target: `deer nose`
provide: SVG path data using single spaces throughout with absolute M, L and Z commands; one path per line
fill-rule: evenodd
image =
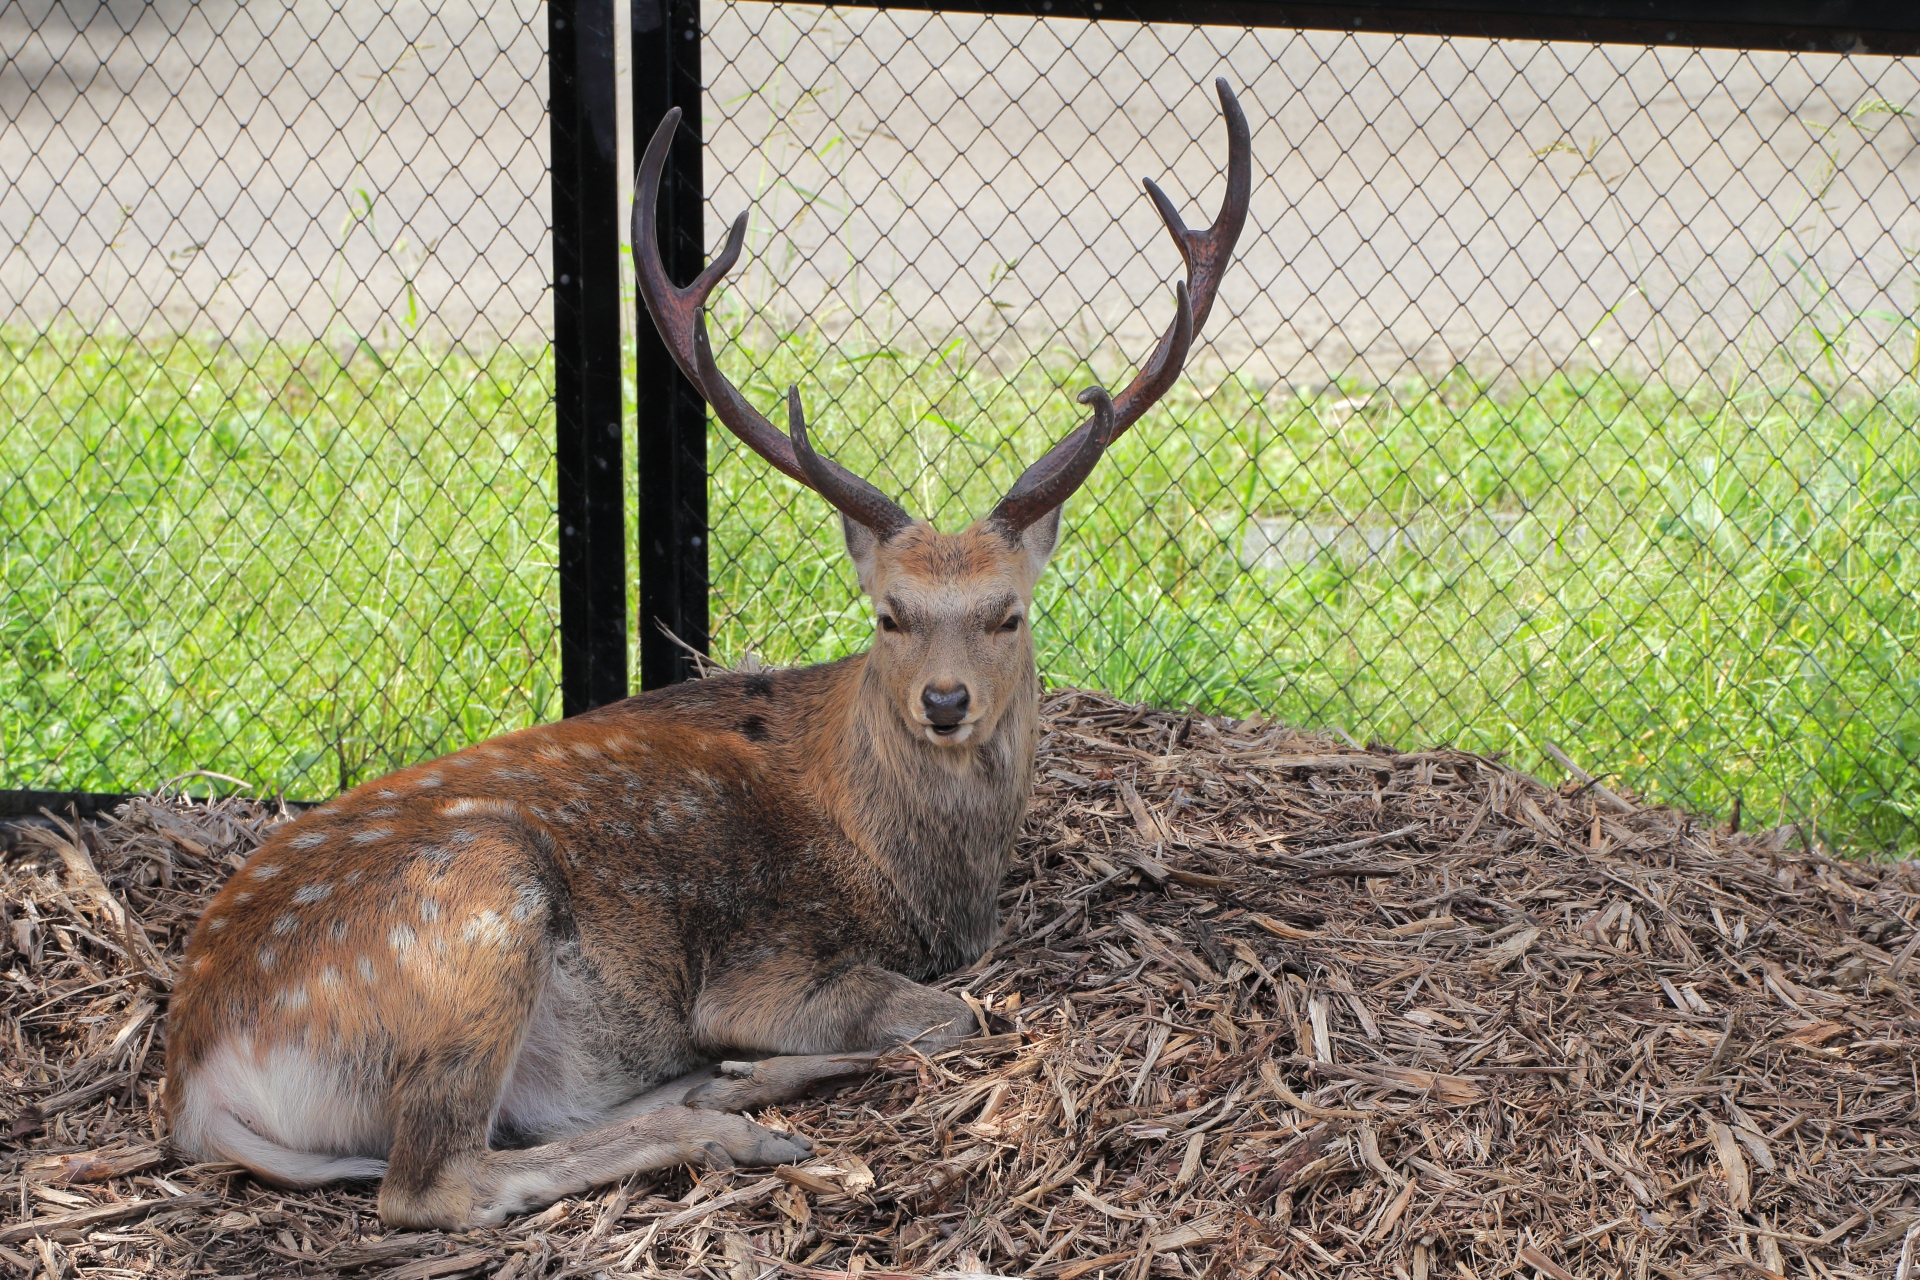
M 924 712 L 929 723 L 938 728 L 950 728 L 958 725 L 964 720 L 969 704 L 969 691 L 964 684 L 945 689 L 938 689 L 930 685 L 923 690 L 922 699 Z

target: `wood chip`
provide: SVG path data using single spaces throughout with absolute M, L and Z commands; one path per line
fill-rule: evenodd
M 105 1205 L 52 1216 L 21 1221 L 0 1228 L 0 1244 L 10 1244 L 40 1236 L 50 1236 L 61 1231 L 84 1231 L 104 1226 L 135 1221 L 161 1211 L 193 1210 L 212 1204 L 216 1198 L 208 1193 L 190 1193 L 176 1197 L 158 1197 Z
M 1494 946 L 1481 958 L 1470 965 L 1470 972 L 1481 977 L 1492 977 L 1499 974 L 1529 951 L 1543 934 L 1541 929 L 1529 926 Z
M 1577 774 L 1561 789 L 1466 751 L 1370 752 L 1279 724 L 1168 714 L 1071 689 L 1047 696 L 1035 800 L 1008 874 L 992 957 L 942 985 L 967 996 L 998 1032 L 931 1056 L 895 1053 L 837 1097 L 800 1100 L 763 1119 L 807 1133 L 821 1154 L 795 1169 L 660 1172 L 476 1233 L 381 1232 L 372 1185 L 269 1190 L 231 1167 L 156 1164 L 166 985 L 203 903 L 286 816 L 276 805 L 141 796 L 99 822 L 15 840 L 0 857 L 5 1122 L 19 1152 L 0 1175 L 0 1260 L 23 1270 L 181 1277 L 308 1274 L 535 1277 L 647 1274 L 824 1280 L 970 1274 L 1057 1279 L 1171 1274 L 1173 1253 L 1187 1274 L 1402 1275 L 1434 1280 L 1743 1274 L 1894 1276 L 1914 1217 L 1898 1195 L 1920 1172 L 1912 1066 L 1920 1057 L 1911 1007 L 1920 869 L 1904 861 L 1850 862 L 1799 834 L 1750 836 L 1621 794 L 1619 809 Z

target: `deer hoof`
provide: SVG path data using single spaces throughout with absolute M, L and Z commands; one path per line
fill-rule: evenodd
M 751 1061 L 723 1061 L 718 1064 L 717 1069 L 718 1073 L 723 1076 L 738 1079 L 749 1079 L 754 1075 L 757 1064 Z
M 726 1116 L 727 1121 L 714 1136 L 702 1144 L 708 1169 L 721 1169 L 738 1165 L 755 1166 L 790 1164 L 809 1158 L 815 1152 L 813 1143 L 801 1134 L 780 1132 L 736 1116 Z

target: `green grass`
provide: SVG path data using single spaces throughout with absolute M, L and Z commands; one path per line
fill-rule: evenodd
M 1430 386 L 1334 388 L 1309 400 L 1228 381 L 1203 393 L 1185 384 L 1113 449 L 1071 507 L 1036 621 L 1045 677 L 1165 704 L 1248 712 L 1412 745 L 1448 741 L 1543 768 L 1543 739 L 1647 793 L 1720 812 L 1740 793 L 1751 826 L 1809 817 L 1846 847 L 1911 851 L 1920 841 L 1920 544 L 1920 395 L 1910 379 L 1874 394 L 1825 392 L 1808 376 L 1682 388 L 1595 371 L 1497 391 L 1460 374 Z M 371 352 L 248 350 L 187 338 L 152 352 L 119 336 L 0 334 L 0 538 L 0 775 L 8 785 L 118 790 L 203 766 L 297 795 L 321 795 L 395 765 L 557 713 L 548 363 L 543 353 Z M 792 380 L 802 385 L 822 446 L 950 529 L 987 508 L 1018 470 L 1076 420 L 1071 394 L 1093 374 L 1062 353 L 996 376 L 974 350 L 919 352 L 804 332 L 761 346 L 760 367 L 723 341 L 721 361 L 763 406 Z M 712 492 L 715 653 L 787 663 L 829 658 L 864 645 L 869 624 L 828 511 L 718 434 Z M 1525 513 L 1520 549 L 1247 570 L 1239 554 L 1249 515 L 1446 520 L 1467 512 Z
M 1822 396 L 1808 379 L 1688 391 L 1593 371 L 1499 394 L 1461 374 L 1432 386 L 1334 388 L 1307 402 L 1227 380 L 1204 396 L 1186 384 L 1112 449 L 1069 508 L 1061 548 L 1040 590 L 1037 628 L 1045 677 L 1168 705 L 1265 712 L 1298 725 L 1338 726 L 1358 738 L 1514 751 L 1522 765 L 1558 775 L 1537 745 L 1547 739 L 1645 792 L 1721 813 L 1741 794 L 1748 824 L 1807 818 L 1856 849 L 1914 848 L 1920 745 L 1920 442 L 1912 430 L 1920 403 L 1910 379 L 1878 395 Z M 867 348 L 857 360 L 834 358 L 804 333 L 776 347 L 747 390 L 765 405 L 791 380 L 804 387 L 822 446 L 951 529 L 986 509 L 1014 475 L 1077 420 L 1070 394 L 1093 375 L 1063 354 L 999 379 L 974 362 Z M 716 652 L 756 650 L 775 663 L 821 659 L 863 645 L 868 625 L 820 502 L 802 499 L 730 441 L 717 471 Z M 1457 521 L 1466 512 L 1525 513 L 1516 548 L 1436 555 L 1405 551 L 1348 568 L 1326 557 L 1281 573 L 1245 569 L 1240 552 L 1249 514 Z
M 150 787 L 193 768 L 217 770 L 296 797 L 323 796 L 393 767 L 558 713 L 550 360 L 503 347 L 478 360 L 459 353 L 264 346 L 250 351 L 198 337 L 150 346 L 118 334 L 0 333 L 0 777 L 7 786 L 100 791 Z

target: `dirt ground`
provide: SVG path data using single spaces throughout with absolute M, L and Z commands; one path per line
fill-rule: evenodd
M 384 1231 L 366 1185 L 276 1192 L 227 1165 L 183 1166 L 167 1152 L 159 1094 L 167 989 L 199 907 L 286 812 L 249 801 L 134 800 L 105 824 L 18 829 L 0 862 L 0 1260 L 17 1274 L 101 1278 L 706 1276 L 716 1280 L 912 1275 L 1077 1277 L 1626 1277 L 1789 1276 L 1816 1279 L 1910 1276 L 1920 1217 L 1920 870 L 1837 860 L 1793 829 L 1739 835 L 1621 795 L 1574 771 L 1557 787 L 1457 750 L 1396 753 L 1260 723 L 1170 715 L 1071 690 L 1047 701 L 1037 797 L 1002 898 L 1003 938 L 950 985 L 977 1004 L 983 1035 L 933 1059 L 905 1050 L 844 1092 L 762 1116 L 812 1137 L 819 1155 L 801 1167 L 643 1176 L 494 1229 L 455 1234 Z

